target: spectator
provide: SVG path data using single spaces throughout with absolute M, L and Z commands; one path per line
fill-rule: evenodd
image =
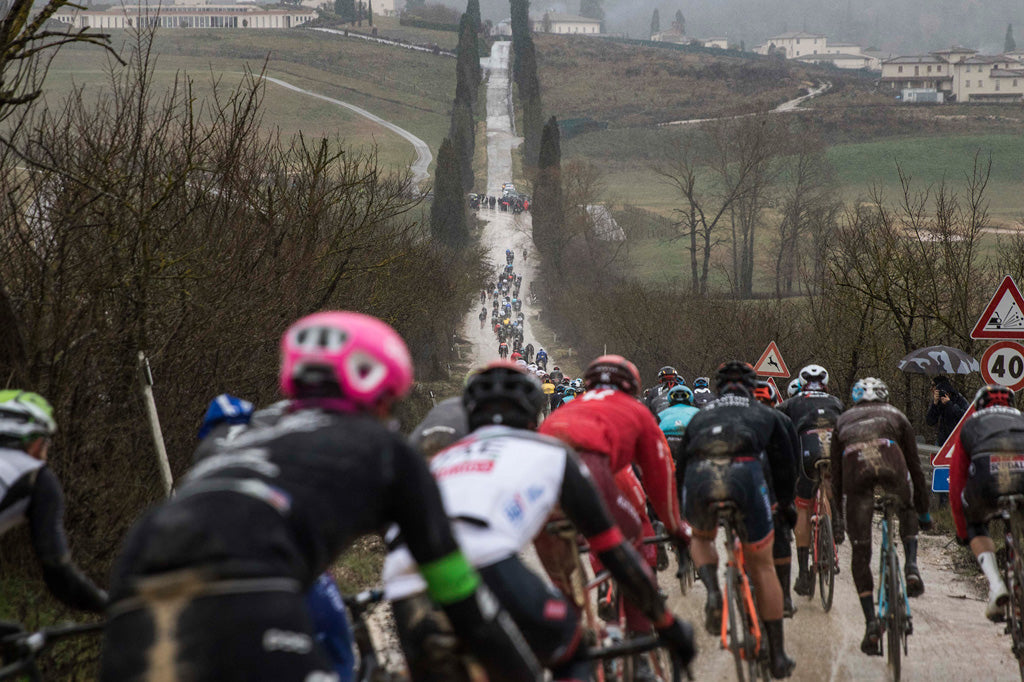
M 941 446 L 948 438 L 968 407 L 966 399 L 959 392 L 946 375 L 939 375 L 933 378 L 932 401 L 926 415 L 926 423 L 931 426 L 937 426 L 937 431 L 935 445 Z

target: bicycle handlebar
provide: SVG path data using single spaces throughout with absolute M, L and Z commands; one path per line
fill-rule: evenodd
M 0 668 L 0 679 L 5 679 L 24 672 L 34 667 L 36 655 L 57 641 L 80 635 L 101 631 L 105 625 L 104 621 L 94 623 L 73 623 L 41 629 L 33 632 L 17 631 L 0 637 L 0 651 L 4 660 L 14 660 Z
M 585 650 L 583 658 L 587 660 L 604 660 L 646 653 L 666 645 L 658 637 L 649 636 L 629 640 L 601 647 L 590 647 Z M 672 680 L 677 682 L 681 679 L 680 666 L 674 656 L 669 656 L 672 660 Z M 688 678 L 692 680 L 692 675 L 687 667 L 686 671 Z

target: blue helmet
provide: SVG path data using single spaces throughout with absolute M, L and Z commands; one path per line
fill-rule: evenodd
M 672 405 L 681 404 L 693 406 L 693 391 L 688 387 L 683 384 L 678 384 L 669 390 L 667 395 L 669 403 Z
M 205 438 L 211 429 L 222 423 L 235 424 L 248 424 L 254 411 L 254 405 L 250 402 L 228 394 L 221 394 L 212 400 L 204 416 L 198 435 L 199 440 Z

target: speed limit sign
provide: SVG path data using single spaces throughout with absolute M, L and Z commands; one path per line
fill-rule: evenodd
M 1017 391 L 1024 388 L 1024 346 L 1014 341 L 1000 341 L 989 347 L 983 355 L 980 363 L 982 376 L 987 383 L 1001 385 Z

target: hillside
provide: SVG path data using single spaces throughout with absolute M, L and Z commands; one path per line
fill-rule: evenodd
M 754 56 L 730 52 L 719 54 L 703 49 L 680 49 L 676 46 L 654 47 L 619 41 L 544 35 L 537 35 L 536 41 L 540 79 L 544 87 L 544 103 L 547 110 L 562 119 L 588 117 L 615 127 L 646 126 L 674 120 L 739 114 L 774 106 L 799 95 L 802 89 L 827 76 L 825 70 Z M 828 78 L 850 78 L 830 71 Z
M 258 72 L 266 65 L 267 73 L 314 92 L 355 104 L 414 133 L 436 150 L 448 130 L 450 103 L 455 93 L 455 59 L 303 30 L 261 31 L 257 34 L 231 31 L 166 30 L 158 32 L 152 49 L 157 56 L 154 77 L 156 87 L 170 87 L 178 73 L 193 77 L 199 99 L 211 92 L 211 82 L 220 78 L 226 87 L 237 82 L 245 68 Z M 301 131 L 306 135 L 342 137 L 354 147 L 377 146 L 386 165 L 407 166 L 414 156 L 413 148 L 404 140 L 361 117 L 335 106 L 268 84 L 263 123 L 269 129 L 277 127 L 286 137 Z M 71 90 L 72 84 L 100 90 L 107 79 L 107 59 L 100 49 L 90 46 L 68 46 L 61 51 L 51 67 L 45 94 L 51 103 Z M 118 47 L 130 40 L 124 32 L 114 32 L 113 44 Z

